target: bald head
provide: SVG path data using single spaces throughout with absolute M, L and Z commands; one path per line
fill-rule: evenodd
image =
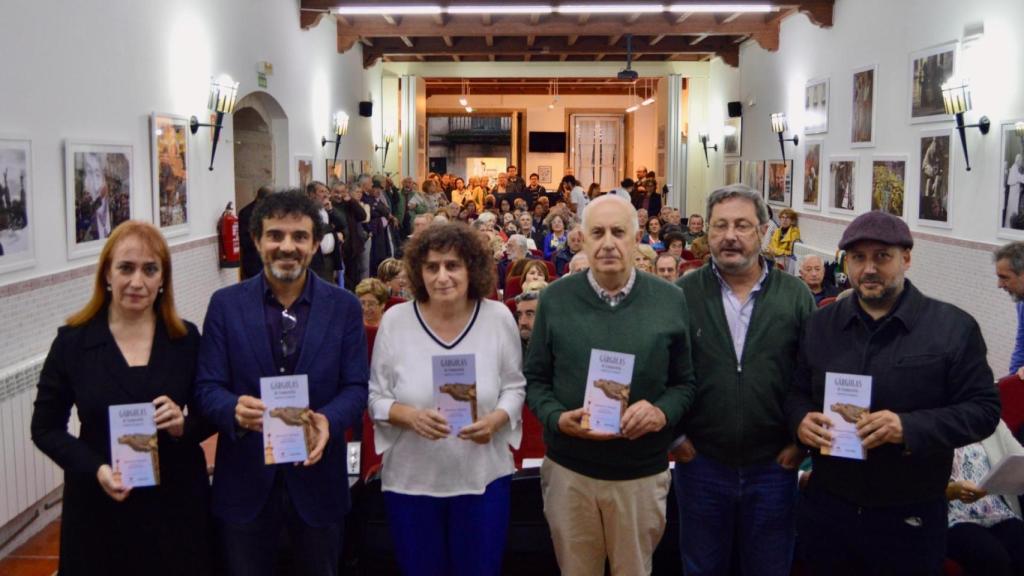
M 592 215 L 597 211 L 605 211 L 602 207 L 607 204 L 616 204 L 615 209 L 622 210 L 629 220 L 629 233 L 635 235 L 638 229 L 638 220 L 637 211 L 630 202 L 619 196 L 612 194 L 606 194 L 595 199 L 587 204 L 583 212 L 581 227 L 584 231 L 588 229 L 588 215 Z
M 820 292 L 824 278 L 824 264 L 821 256 L 810 254 L 802 257 L 798 271 L 799 276 L 808 286 L 815 293 Z

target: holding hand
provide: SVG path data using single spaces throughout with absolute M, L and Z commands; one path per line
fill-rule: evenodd
M 448 437 L 451 432 L 451 430 L 446 419 L 435 409 L 418 409 L 413 412 L 409 420 L 409 427 L 415 432 L 421 436 L 430 440 L 437 440 Z
M 462 428 L 458 435 L 459 438 L 472 441 L 479 444 L 486 444 L 490 442 L 494 434 L 509 421 L 509 417 L 504 411 L 499 409 L 487 415 L 468 426 Z
M 238 426 L 244 430 L 253 431 L 262 431 L 263 415 L 266 408 L 264 404 L 260 399 L 247 395 L 243 395 L 238 398 L 235 410 L 235 419 Z
M 901 420 L 897 414 L 888 410 L 883 410 L 878 412 L 872 412 L 860 418 L 856 424 L 858 436 L 862 439 L 862 444 L 865 449 L 872 449 L 886 443 L 903 444 L 903 434 Z
M 604 441 L 614 439 L 619 437 L 618 435 L 607 433 L 594 432 L 588 429 L 583 428 L 582 423 L 582 419 L 586 413 L 583 407 L 577 409 L 563 412 L 559 417 L 558 426 L 560 432 L 569 436 L 591 440 Z
M 155 411 L 154 418 L 158 430 L 166 430 L 172 437 L 179 438 L 184 434 L 184 416 L 180 407 L 172 400 L 168 396 L 164 395 L 157 398 L 152 402 L 156 409 Z
M 101 487 L 108 496 L 117 502 L 123 502 L 129 495 L 131 488 L 124 486 L 120 479 L 115 478 L 112 468 L 108 464 L 103 464 L 98 470 L 96 476 Z
M 640 400 L 627 408 L 621 420 L 621 435 L 631 440 L 636 439 L 648 433 L 661 430 L 667 424 L 667 418 L 661 410 L 646 400 Z
M 681 463 L 689 463 L 696 457 L 697 453 L 693 444 L 689 438 L 687 437 L 669 453 L 674 457 L 675 461 Z
M 329 422 L 325 416 L 319 413 L 311 411 L 308 412 L 310 421 L 304 425 L 309 427 L 313 434 L 314 442 L 312 450 L 308 453 L 307 458 L 302 464 L 304 466 L 311 466 L 320 461 L 330 436 L 329 426 Z
M 962 481 L 951 482 L 947 485 L 946 492 L 947 500 L 959 500 L 969 504 L 975 502 L 989 493 L 972 482 L 964 480 Z
M 786 470 L 795 470 L 801 463 L 804 456 L 804 450 L 794 443 L 786 446 L 778 455 L 776 461 L 780 466 Z
M 833 425 L 831 419 L 820 412 L 809 412 L 800 423 L 797 432 L 798 439 L 805 445 L 811 448 L 821 450 L 819 449 L 831 447 L 832 442 L 832 436 L 829 431 Z

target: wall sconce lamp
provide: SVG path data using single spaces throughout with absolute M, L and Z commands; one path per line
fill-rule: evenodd
M 964 125 L 964 114 L 972 109 L 971 89 L 967 81 L 951 80 L 942 85 L 943 101 L 946 114 L 955 115 L 957 129 L 965 158 L 966 170 L 971 171 L 966 142 L 966 129 L 977 127 L 984 136 L 990 129 L 990 122 L 987 116 L 982 116 L 977 124 Z
M 383 149 L 382 166 L 382 171 L 386 165 L 386 161 L 391 144 L 395 141 L 395 135 L 393 131 L 388 130 L 384 132 L 384 141 L 383 145 L 375 145 L 375 152 Z
M 718 150 L 718 145 L 716 144 L 713 146 L 708 146 L 709 136 L 706 132 L 699 132 L 698 136 L 703 148 L 707 167 L 710 167 L 708 152 L 709 147 L 710 148 L 717 152 Z
M 234 81 L 229 75 L 223 75 L 211 79 L 208 109 L 216 113 L 216 118 L 213 124 L 200 123 L 196 116 L 190 117 L 190 130 L 193 135 L 198 132 L 199 127 L 213 127 L 214 131 L 212 144 L 211 159 L 209 170 L 213 170 L 215 156 L 220 135 L 223 125 L 223 119 L 225 115 L 233 112 L 235 105 L 239 83 Z
M 784 135 L 788 127 L 787 117 L 785 113 L 772 113 L 771 118 L 772 130 L 778 135 L 778 139 L 782 155 L 782 160 L 786 161 L 784 143 L 787 141 L 792 141 L 794 146 L 798 146 L 799 142 L 799 138 L 797 134 L 790 138 L 785 138 Z
M 332 130 L 335 136 L 333 142 L 322 136 L 321 144 L 322 148 L 329 143 L 333 143 L 335 147 L 333 162 L 336 165 L 338 152 L 340 148 L 340 143 L 341 137 L 347 135 L 349 124 L 349 115 L 343 111 L 338 111 L 333 115 L 332 124 Z

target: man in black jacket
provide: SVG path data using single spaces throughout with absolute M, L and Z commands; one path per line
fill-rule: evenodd
M 270 186 L 262 186 L 258 190 L 253 201 L 238 211 L 239 236 L 239 244 L 241 255 L 241 280 L 245 280 L 262 272 L 263 264 L 252 237 L 249 232 L 251 217 L 255 207 L 273 191 Z
M 804 332 L 794 381 L 786 406 L 786 415 L 800 442 L 811 449 L 814 470 L 798 508 L 798 530 L 807 563 L 813 574 L 939 574 L 944 560 L 947 511 L 945 493 L 955 449 L 988 438 L 1000 420 L 1000 402 L 986 358 L 986 348 L 977 322 L 961 309 L 925 296 L 903 277 L 911 262 L 912 238 L 908 226 L 896 216 L 872 211 L 856 218 L 845 231 L 838 247 L 847 251 L 847 273 L 856 294 L 812 315 Z M 824 412 L 826 380 L 839 376 L 870 384 L 870 406 L 867 412 L 850 416 L 866 458 L 860 459 L 823 455 L 820 450 L 833 447 L 835 424 Z

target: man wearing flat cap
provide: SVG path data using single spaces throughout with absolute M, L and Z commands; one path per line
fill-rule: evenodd
M 811 450 L 813 470 L 797 511 L 798 532 L 811 574 L 941 574 L 945 548 L 947 516 L 945 489 L 950 476 L 954 449 L 982 440 L 993 432 L 1000 419 L 1000 402 L 986 358 L 986 347 L 976 320 L 952 305 L 926 297 L 903 275 L 910 268 L 913 239 L 906 224 L 896 216 L 871 211 L 856 218 L 845 231 L 838 247 L 846 251 L 846 270 L 855 294 L 815 313 L 805 325 L 794 382 L 786 403 L 786 416 L 800 443 Z

